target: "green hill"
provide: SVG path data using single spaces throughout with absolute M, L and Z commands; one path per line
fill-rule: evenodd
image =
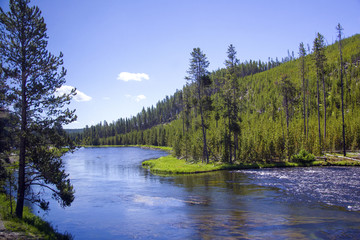
M 327 115 L 326 139 L 324 136 L 324 97 L 322 81 L 320 89 L 321 146 L 319 146 L 317 102 L 316 72 L 313 53 L 309 53 L 305 58 L 305 78 L 308 84 L 306 92 L 306 135 L 304 132 L 302 82 L 300 72 L 300 59 L 289 58 L 281 64 L 272 61 L 268 63 L 252 61 L 237 65 L 233 73 L 229 76 L 229 69 L 221 69 L 210 74 L 211 84 L 208 90 L 207 107 L 204 114 L 205 118 L 207 144 L 211 161 L 227 161 L 250 162 L 262 160 L 267 161 L 276 161 L 285 158 L 305 149 L 317 155 L 322 151 L 340 151 L 342 146 L 341 89 L 339 69 L 340 68 L 338 43 L 325 47 L 326 62 L 324 72 Z M 132 119 L 120 119 L 116 122 L 100 124 L 85 129 L 83 134 L 77 136 L 78 140 L 83 144 L 117 145 L 140 144 L 167 146 L 173 147 L 176 156 L 196 160 L 203 159 L 203 137 L 199 111 L 197 107 L 197 101 L 193 93 L 195 86 L 191 84 L 178 91 L 174 95 L 159 102 L 155 108 L 144 110 Z M 344 94 L 346 137 L 346 148 L 351 151 L 360 149 L 360 34 L 342 40 L 342 47 L 344 67 Z M 286 117 L 282 79 L 285 75 L 294 89 L 294 94 L 288 106 L 289 127 L 287 132 Z M 236 78 L 236 83 L 232 89 L 236 100 L 233 104 L 234 108 L 230 112 L 226 93 L 229 89 L 229 82 L 232 77 Z M 231 115 L 233 120 L 228 121 Z

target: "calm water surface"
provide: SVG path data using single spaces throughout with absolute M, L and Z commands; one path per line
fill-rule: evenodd
M 68 231 L 77 239 L 360 239 L 360 168 L 343 168 L 339 167 L 321 168 L 310 168 L 228 171 L 193 175 L 162 177 L 153 175 L 141 167 L 141 161 L 166 155 L 166 152 L 136 148 L 84 148 L 66 156 L 66 170 L 69 174 L 76 191 L 76 198 L 70 208 L 62 209 L 55 203 L 50 203 L 51 210 L 44 217 L 62 232 Z

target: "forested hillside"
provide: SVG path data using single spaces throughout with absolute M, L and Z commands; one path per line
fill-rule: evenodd
M 288 158 L 303 148 L 319 156 L 325 151 L 338 151 L 343 150 L 341 84 L 341 74 L 343 78 L 345 137 L 347 150 L 358 150 L 360 146 L 360 34 L 341 40 L 342 64 L 340 62 L 339 42 L 326 47 L 322 42 L 321 35 L 314 42 L 314 46 L 310 52 L 304 50 L 303 44 L 300 44 L 300 54 L 296 59 L 293 54 L 282 61 L 270 61 L 266 63 L 255 61 L 239 63 L 234 46 L 230 45 L 228 49 L 228 57 L 225 61 L 225 68 L 211 73 L 206 72 L 206 56 L 199 48 L 200 63 L 204 63 L 203 73 L 189 70 L 188 82 L 183 88 L 170 97 L 158 102 L 155 107 L 144 109 L 135 117 L 119 120 L 110 124 L 105 121 L 95 126 L 87 127 L 82 134 L 78 133 L 76 137 L 80 144 L 108 145 L 146 144 L 164 146 L 172 146 L 176 156 L 196 160 L 207 160 L 230 162 L 237 161 L 256 161 L 260 160 L 271 161 Z M 196 59 L 193 49 L 192 62 Z
M 129 133 L 133 131 L 146 130 L 158 125 L 168 123 L 176 119 L 178 115 L 183 109 L 183 94 L 182 90 L 178 90 L 171 97 L 167 96 L 162 100 L 157 102 L 156 106 L 148 107 L 147 109 L 143 108 L 137 115 L 129 118 L 121 118 L 113 122 L 109 123 L 105 120 L 94 126 L 86 126 L 83 132 L 78 129 L 74 131 L 68 128 L 67 132 L 79 143 L 87 145 L 106 145 L 110 144 L 114 145 L 116 141 L 116 145 L 123 144 L 128 144 L 121 141 L 112 139 L 110 143 L 108 137 L 112 137 L 121 134 Z M 292 56 L 284 57 L 280 63 L 276 57 L 275 61 L 272 59 L 267 63 L 252 60 L 241 63 L 238 67 L 241 76 L 245 76 L 268 70 L 280 65 L 280 64 L 290 60 Z

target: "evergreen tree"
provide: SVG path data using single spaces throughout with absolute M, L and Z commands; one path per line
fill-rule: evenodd
M 305 45 L 301 42 L 299 46 L 300 68 L 300 73 L 302 82 L 303 98 L 303 112 L 304 130 L 304 138 L 306 135 L 306 98 L 306 94 L 307 88 L 306 90 L 305 73 L 305 60 L 306 52 L 304 46 Z
M 204 101 L 206 97 L 206 89 L 209 85 L 208 71 L 207 69 L 209 65 L 209 61 L 207 59 L 206 55 L 198 48 L 194 48 L 191 54 L 190 64 L 188 72 L 189 76 L 188 75 L 188 80 L 195 84 L 196 88 L 196 97 L 201 119 L 201 123 L 203 139 L 203 160 L 206 160 L 206 163 L 209 163 L 209 156 L 207 147 L 206 134 L 205 117 L 204 110 Z
M 233 156 L 236 159 L 236 151 L 238 147 L 237 144 L 237 136 L 239 132 L 239 126 L 237 121 L 238 117 L 238 101 L 237 103 L 238 95 L 238 83 L 236 73 L 236 67 L 239 63 L 239 61 L 236 57 L 237 53 L 234 46 L 231 43 L 228 48 L 227 53 L 228 59 L 224 62 L 227 68 L 227 72 L 225 76 L 225 82 L 223 88 L 223 96 L 227 111 L 225 111 L 225 115 L 228 119 L 228 131 L 226 134 L 225 149 L 228 149 L 228 158 L 229 156 L 228 162 L 232 163 Z M 232 146 L 234 146 L 234 154 L 232 151 Z M 232 141 L 232 135 L 234 135 L 234 141 Z
M 75 93 L 75 88 L 71 93 L 56 97 L 56 90 L 65 83 L 65 69 L 57 70 L 63 63 L 62 54 L 55 56 L 46 50 L 47 42 L 46 25 L 38 7 L 29 7 L 30 0 L 10 0 L 10 11 L 6 13 L 0 8 L 0 44 L 1 68 L 5 73 L 9 89 L 6 93 L 7 105 L 14 104 L 14 113 L 19 120 L 19 158 L 18 187 L 16 211 L 17 218 L 22 216 L 25 197 L 29 196 L 31 201 L 38 204 L 43 208 L 48 208 L 48 203 L 41 196 L 41 191 L 37 192 L 29 186 L 34 185 L 52 190 L 54 199 L 59 201 L 62 206 L 69 206 L 74 199 L 74 191 L 67 174 L 64 172 L 61 157 L 64 153 L 61 148 L 66 147 L 74 149 L 62 128 L 62 124 L 68 124 L 76 119 L 74 112 L 63 107 L 68 104 Z
M 343 68 L 342 49 L 341 45 L 342 35 L 342 31 L 343 29 L 339 22 L 336 28 L 337 32 L 338 30 L 339 47 L 340 65 L 340 73 L 341 91 L 341 101 L 342 119 L 342 129 L 343 147 L 343 153 L 345 157 L 346 155 L 346 150 L 345 133 L 345 129 L 344 110 L 344 96 L 343 72 Z
M 280 90 L 281 94 L 283 97 L 283 106 L 285 111 L 286 117 L 287 138 L 286 144 L 288 159 L 290 159 L 289 144 L 289 133 L 290 113 L 290 107 L 295 101 L 296 93 L 296 89 L 294 85 L 290 80 L 288 76 L 289 75 L 284 75 L 281 77 L 280 84 Z
M 319 145 L 320 155 L 322 152 L 321 137 L 320 116 L 320 96 L 319 83 L 319 79 L 323 80 L 324 102 L 324 140 L 326 137 L 326 95 L 324 77 L 324 64 L 326 60 L 325 54 L 324 51 L 325 46 L 324 41 L 324 37 L 319 33 L 318 32 L 317 36 L 314 41 L 313 52 L 314 50 L 314 58 L 316 70 L 317 84 L 317 99 L 318 117 L 318 121 L 319 141 Z
M 190 135 L 189 131 L 190 125 L 190 115 L 191 111 L 190 96 L 190 90 L 188 85 L 185 85 L 183 88 L 183 109 L 182 113 L 183 117 L 183 137 L 185 148 L 185 157 L 186 161 L 188 161 L 189 155 L 189 147 Z

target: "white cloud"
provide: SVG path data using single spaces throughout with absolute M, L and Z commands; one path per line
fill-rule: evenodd
M 147 97 L 143 95 L 139 95 L 135 97 L 135 101 L 138 102 L 142 101 L 140 100 L 145 100 L 146 98 Z
M 76 90 L 76 94 L 73 98 L 75 101 L 80 102 L 89 101 L 93 98 L 78 90 Z M 64 94 L 69 94 L 74 88 L 74 87 L 66 85 L 64 85 L 62 86 L 56 90 L 55 95 L 56 96 L 62 96 Z
M 120 80 L 127 82 L 130 81 L 137 81 L 148 80 L 150 79 L 148 74 L 142 73 L 136 73 L 122 72 L 118 75 L 117 79 Z
M 146 96 L 141 94 L 142 95 L 135 96 L 129 95 L 131 94 L 126 94 L 125 97 L 128 98 L 129 98 L 134 101 L 139 102 L 146 99 Z

